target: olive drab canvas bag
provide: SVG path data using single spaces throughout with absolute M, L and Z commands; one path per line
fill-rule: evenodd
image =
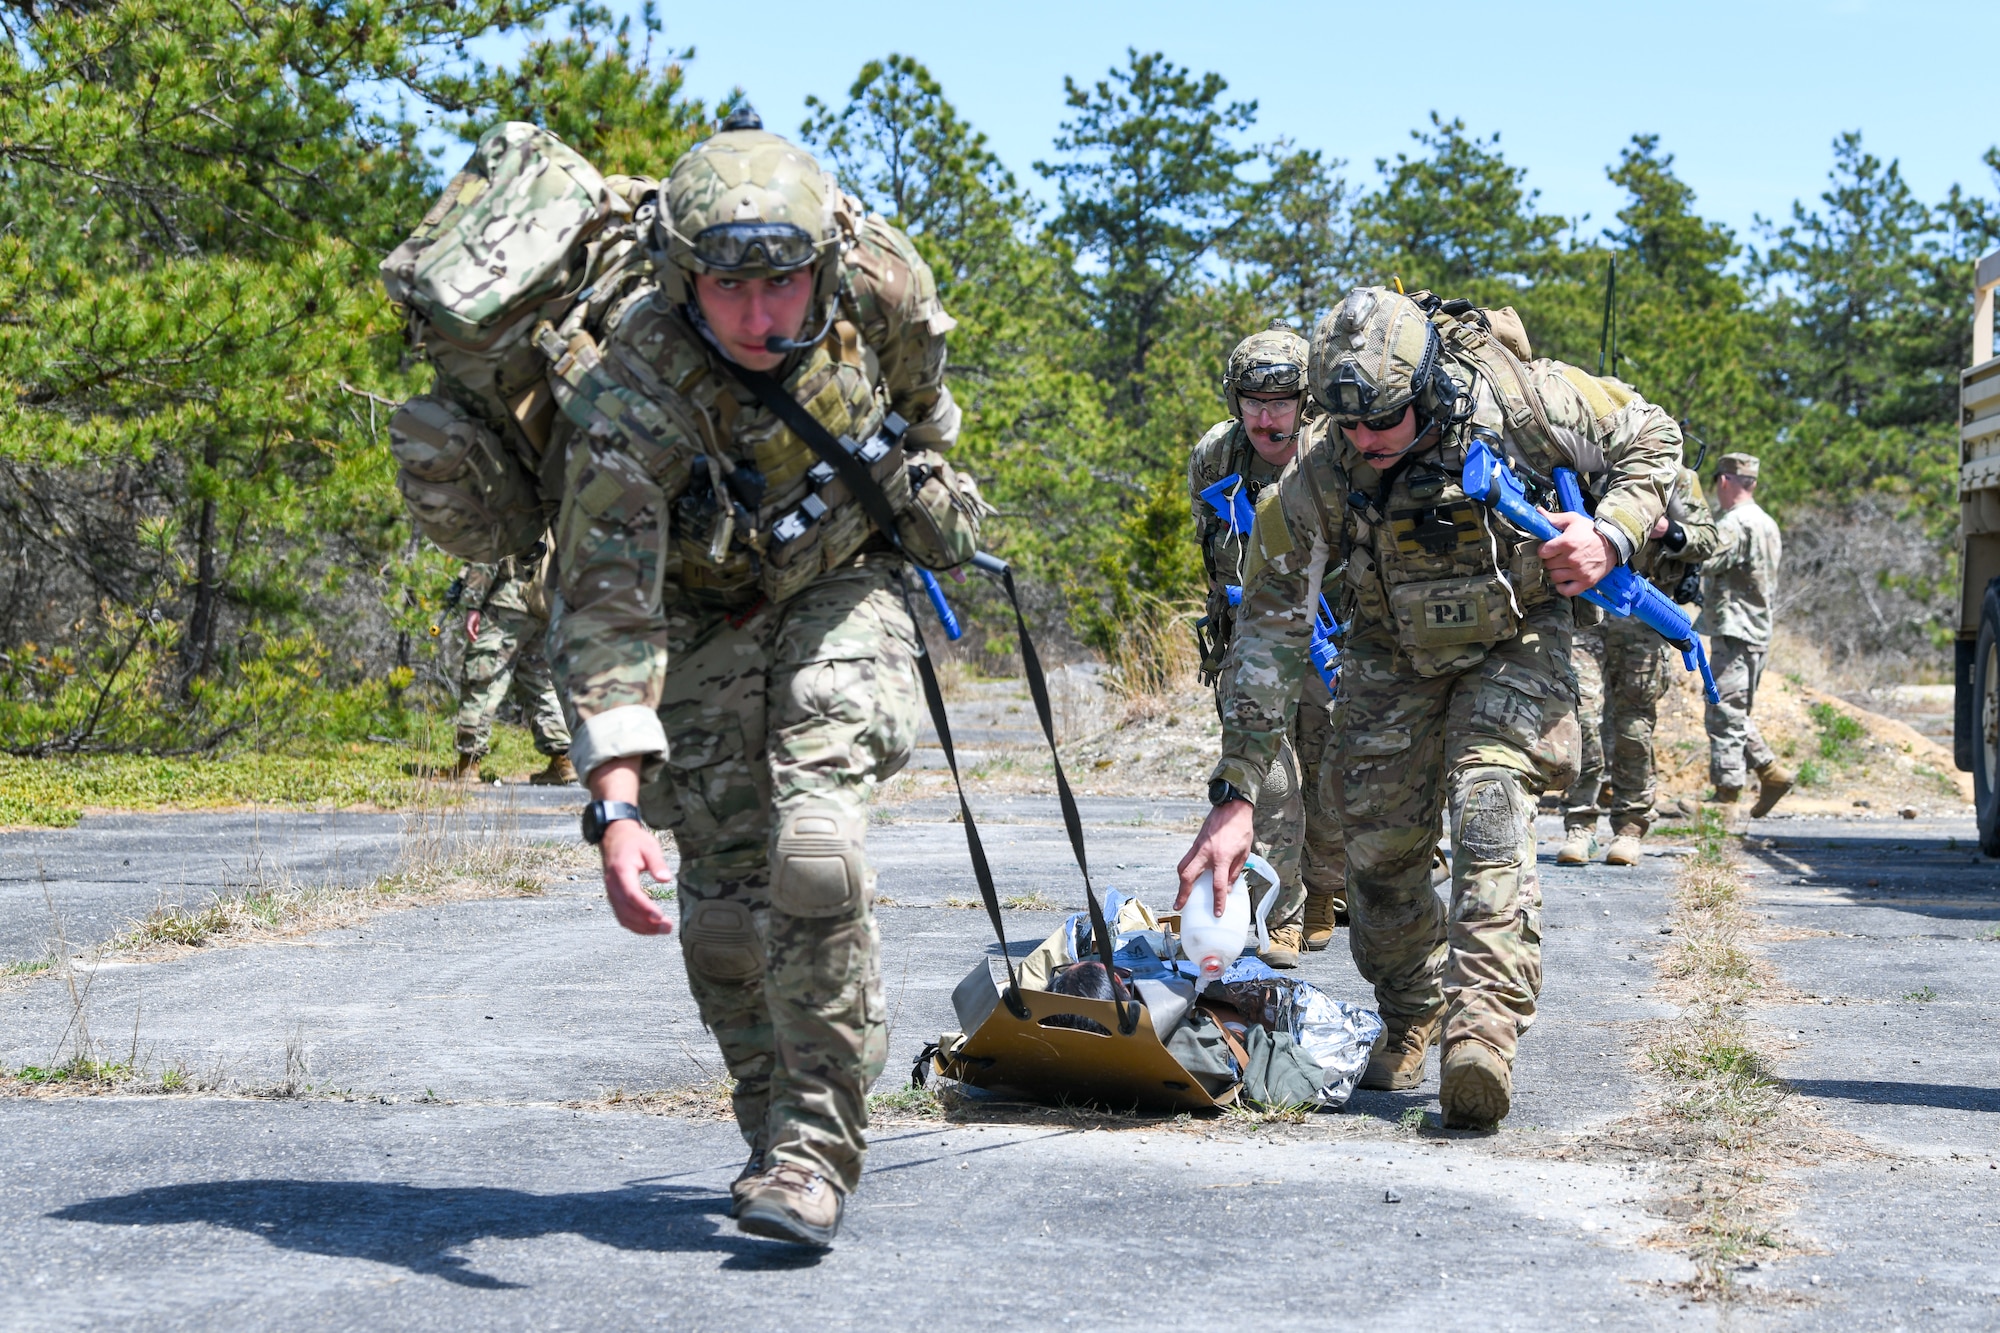
M 486 133 L 413 234 L 381 262 L 380 274 L 389 298 L 408 312 L 410 346 L 438 372 L 432 390 L 405 403 L 389 422 L 391 448 L 398 464 L 398 483 L 418 530 L 448 552 L 467 561 L 490 563 L 530 548 L 552 524 L 559 480 L 546 465 L 557 418 L 545 357 L 530 337 L 536 325 L 602 310 L 638 273 L 641 254 L 633 202 L 654 187 L 652 181 L 604 175 L 554 135 L 532 124 L 506 121 Z

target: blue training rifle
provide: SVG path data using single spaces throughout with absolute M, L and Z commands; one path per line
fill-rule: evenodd
M 1238 537 L 1247 540 L 1254 524 L 1254 512 L 1239 474 L 1232 473 L 1202 490 L 1200 496 Z M 1334 690 L 1338 672 L 1337 637 L 1343 630 L 1322 594 L 1313 619 L 1310 655 L 1313 666 L 1330 691 Z M 1225 585 L 1225 593 L 1230 607 L 1241 605 L 1243 591 L 1241 585 Z
M 1702 644 L 1690 620 L 1659 588 L 1623 564 L 1614 567 L 1598 584 L 1580 595 L 1615 616 L 1637 618 L 1680 651 L 1686 668 L 1700 673 L 1708 702 L 1720 703 L 1720 695 Z M 1463 486 L 1468 496 L 1491 507 L 1523 533 L 1548 542 L 1563 531 L 1527 499 L 1523 484 L 1483 436 L 1475 435 L 1465 461 Z M 1587 515 L 1574 471 L 1556 467 L 1554 475 L 1559 501 L 1566 511 Z
M 919 567 L 918 571 L 928 596 L 949 639 L 954 642 L 962 636 L 962 627 L 948 603 L 936 578 L 929 570 Z

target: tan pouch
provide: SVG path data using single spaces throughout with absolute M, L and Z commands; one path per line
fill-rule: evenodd
M 911 458 L 911 480 L 919 480 L 908 501 L 897 512 L 898 535 L 905 553 L 921 567 L 935 571 L 951 570 L 970 561 L 979 548 L 979 520 L 984 512 L 991 512 L 970 476 L 958 473 L 938 455 L 926 451 Z
M 392 453 L 399 463 L 397 481 L 417 528 L 446 552 L 473 563 L 492 563 L 525 550 L 541 539 L 549 524 L 539 496 L 538 481 L 499 436 L 452 400 L 424 393 L 405 402 L 388 421 Z
M 1484 656 L 1484 648 L 1513 636 L 1519 625 L 1505 586 L 1497 576 L 1491 573 L 1451 579 L 1403 584 L 1389 589 L 1389 603 L 1396 627 L 1397 642 L 1423 676 L 1468 666 Z

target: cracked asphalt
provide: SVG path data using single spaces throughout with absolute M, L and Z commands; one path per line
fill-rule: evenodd
M 1994 1067 L 2000 868 L 1973 855 L 1970 822 L 1777 820 L 1757 824 L 1748 843 L 1763 950 L 1781 983 L 1752 1016 L 1828 1132 L 1826 1161 L 1788 1172 L 1790 1256 L 1738 1274 L 1748 1297 L 1721 1309 L 1677 1287 L 1693 1273 L 1662 1210 L 1668 1165 L 1594 1139 L 1650 1104 L 1640 1051 L 1672 1009 L 1653 990 L 1674 858 L 1654 855 L 1633 871 L 1557 868 L 1544 844 L 1546 982 L 1541 1015 L 1521 1046 L 1516 1113 L 1495 1137 L 1446 1135 L 1404 1123 L 1436 1108 L 1436 1067 L 1412 1094 L 1366 1094 L 1303 1127 L 1255 1127 L 1233 1119 L 1115 1123 L 986 1106 L 964 1123 L 885 1117 L 837 1248 L 815 1255 L 738 1235 L 726 1219 L 726 1186 L 744 1151 L 731 1126 L 701 1113 L 643 1114 L 607 1104 L 607 1093 L 695 1085 L 717 1067 L 687 996 L 677 947 L 618 932 L 587 876 L 538 896 L 413 908 L 314 935 L 96 968 L 85 1015 L 106 1052 L 252 1089 L 277 1084 L 302 1054 L 311 1096 L 147 1095 L 0 1100 L 0 1328 L 717 1328 L 1138 1326 L 1193 1321 L 1220 1328 L 1392 1327 L 1472 1320 L 1482 1327 L 1988 1328 L 2000 1321 L 2000 1074 Z M 240 891 L 255 856 L 269 874 L 362 880 L 394 863 L 399 816 L 156 816 L 87 819 L 77 829 L 0 835 L 0 957 L 33 958 L 48 937 L 45 875 L 72 944 L 109 937 L 171 887 L 179 895 Z M 879 875 L 892 1052 L 879 1092 L 900 1085 L 918 1048 L 950 1025 L 949 989 L 993 945 L 968 867 L 946 807 L 887 808 L 869 832 Z M 1085 803 L 1094 878 L 1162 903 L 1198 804 L 1102 798 Z M 1002 891 L 1082 904 L 1053 802 L 1016 796 L 978 801 Z M 0 1061 L 13 1068 L 50 1059 L 76 1014 L 59 979 L 0 984 Z M 514 816 L 524 837 L 572 838 L 574 792 L 537 793 Z M 1342 939 L 1303 972 L 1338 998 L 1365 998 Z M 1023 952 L 1061 922 L 1056 911 L 1008 911 L 1009 940 Z

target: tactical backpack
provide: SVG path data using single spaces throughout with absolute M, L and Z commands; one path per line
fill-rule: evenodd
M 413 234 L 381 262 L 380 274 L 389 298 L 407 311 L 409 346 L 437 371 L 432 390 L 405 402 L 388 423 L 399 485 L 418 530 L 444 550 L 470 562 L 491 563 L 531 548 L 551 526 L 559 499 L 561 451 L 549 447 L 559 418 L 547 378 L 547 362 L 530 337 L 537 324 L 600 313 L 639 276 L 644 255 L 634 208 L 655 182 L 631 177 L 605 177 L 552 133 L 530 124 L 508 121 L 488 131 Z

